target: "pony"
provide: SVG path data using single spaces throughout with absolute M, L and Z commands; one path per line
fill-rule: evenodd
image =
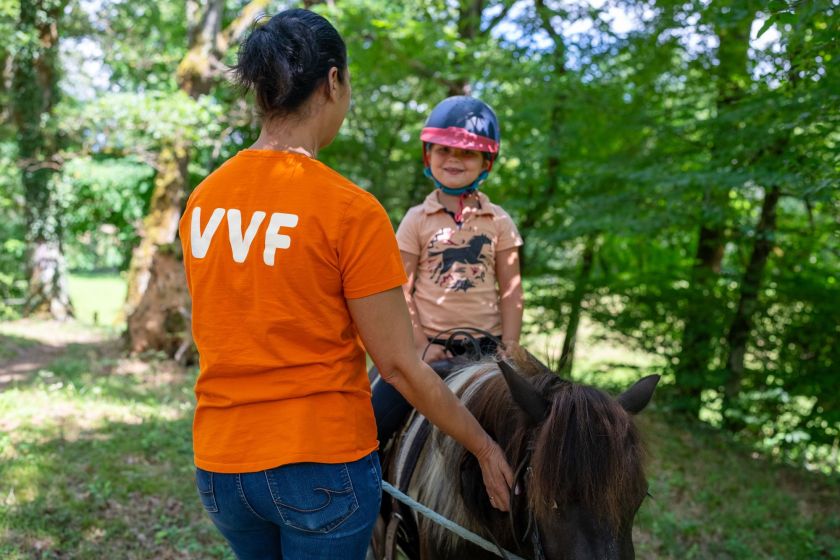
M 502 448 L 515 473 L 515 485 L 511 492 L 511 512 L 503 513 L 490 506 L 477 460 L 452 438 L 446 437 L 415 411 L 410 416 L 403 431 L 384 452 L 385 478 L 434 511 L 518 555 L 536 560 L 624 560 L 634 558 L 632 527 L 635 515 L 649 490 L 643 468 L 644 449 L 632 417 L 646 407 L 660 378 L 656 374 L 643 378 L 615 399 L 598 389 L 564 380 L 525 352 L 514 357 L 514 362 L 486 360 L 455 371 L 446 378 L 447 384 Z M 380 525 L 378 549 L 386 556 L 396 537 L 408 558 L 424 560 L 462 559 L 479 560 L 499 558 L 424 518 L 398 507 L 385 532 Z

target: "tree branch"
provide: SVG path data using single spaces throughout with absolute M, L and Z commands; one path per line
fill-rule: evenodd
M 504 3 L 502 10 L 498 15 L 491 19 L 488 25 L 482 30 L 480 30 L 480 35 L 486 35 L 494 29 L 507 15 L 515 3 L 515 0 L 513 1 Z
M 557 48 L 562 49 L 564 44 L 562 35 L 555 30 L 551 22 L 552 16 L 558 15 L 555 11 L 548 8 L 543 0 L 535 0 L 535 8 L 542 22 L 542 27 L 549 35 Z
M 222 57 L 232 43 L 238 43 L 259 14 L 270 4 L 270 0 L 253 0 L 243 7 L 238 16 L 217 36 L 216 43 L 216 50 Z

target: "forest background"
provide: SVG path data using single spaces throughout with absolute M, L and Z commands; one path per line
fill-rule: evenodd
M 786 480 L 804 480 L 786 499 L 774 497 L 771 479 L 762 487 L 752 467 L 739 464 L 734 508 L 715 530 L 699 511 L 661 509 L 642 520 L 643 549 L 652 557 L 840 557 L 840 519 L 836 508 L 840 467 L 840 149 L 840 0 L 735 0 L 408 0 L 333 0 L 328 2 L 91 0 L 0 0 L 0 191 L 0 362 L 0 410 L 5 411 L 0 436 L 0 551 L 34 557 L 82 556 L 121 531 L 94 514 L 79 521 L 72 512 L 93 495 L 111 511 L 136 493 L 168 511 L 181 490 L 131 486 L 117 467 L 79 480 L 82 490 L 61 497 L 66 529 L 47 529 L 44 481 L 67 460 L 68 418 L 93 395 L 111 394 L 113 407 L 74 427 L 80 469 L 91 468 L 91 455 L 136 457 L 138 473 L 153 473 L 148 452 L 164 463 L 188 460 L 189 383 L 195 367 L 176 225 L 186 198 L 203 177 L 257 138 L 259 118 L 227 80 L 239 43 L 261 15 L 292 6 L 315 8 L 331 20 L 347 41 L 354 100 L 343 129 L 319 158 L 377 196 L 395 223 L 432 188 L 422 173 L 419 132 L 431 107 L 448 95 L 472 94 L 494 106 L 502 126 L 501 156 L 483 190 L 511 213 L 525 239 L 526 340 L 535 352 L 573 379 L 615 390 L 649 371 L 663 375 L 649 429 L 676 463 L 653 459 L 667 474 L 661 493 L 719 511 L 721 496 L 683 471 L 680 484 L 668 468 L 684 469 L 708 447 L 711 464 L 734 448 Z M 197 513 L 192 532 L 162 521 L 139 551 L 200 557 L 225 553 Z M 132 410 L 153 436 L 141 450 L 86 446 L 86 435 L 130 428 L 117 410 Z M 721 538 L 729 526 L 756 514 L 774 520 L 752 537 Z M 62 346 L 36 367 L 20 367 L 40 347 L 84 331 L 83 341 Z M 596 365 L 587 351 L 599 344 L 620 350 Z M 106 297 L 118 298 L 119 313 L 87 311 Z M 781 521 L 788 499 L 799 504 L 799 522 Z M 751 514 L 744 495 L 765 504 Z M 137 371 L 114 373 L 130 359 Z M 804 487 L 818 490 L 808 498 L 795 493 Z

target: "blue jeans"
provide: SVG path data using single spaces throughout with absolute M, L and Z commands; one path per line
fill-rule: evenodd
M 379 509 L 381 496 L 381 470 L 377 452 L 354 462 L 333 464 L 315 463 L 296 463 L 254 473 L 222 474 L 196 468 L 196 483 L 201 502 L 212 520 L 240 560 L 364 560 Z

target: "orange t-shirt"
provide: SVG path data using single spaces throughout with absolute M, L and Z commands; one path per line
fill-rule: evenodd
M 225 473 L 252 472 L 296 462 L 336 463 L 357 460 L 378 447 L 365 366 L 365 354 L 346 304 L 346 298 L 361 298 L 402 285 L 406 280 L 393 230 L 385 212 L 375 198 L 317 160 L 289 152 L 243 150 L 205 179 L 191 195 L 179 226 L 188 285 L 192 298 L 192 329 L 200 357 L 200 373 L 195 386 L 197 401 L 193 431 L 195 465 L 206 470 Z

